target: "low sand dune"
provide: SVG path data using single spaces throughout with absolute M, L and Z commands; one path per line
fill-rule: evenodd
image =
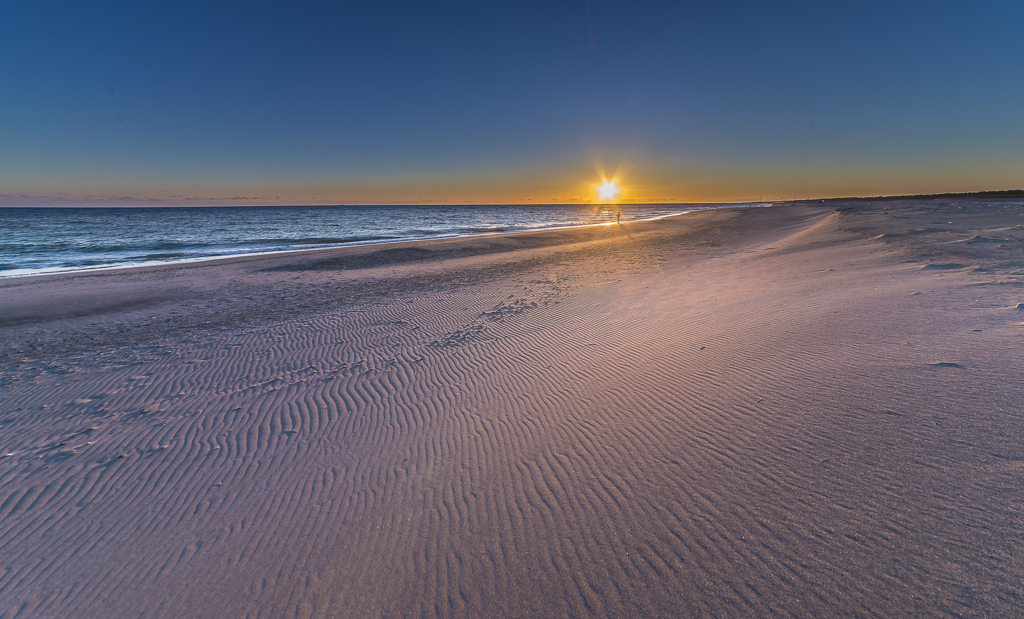
M 779 206 L 694 213 L 661 221 L 562 231 L 236 259 L 195 265 L 0 281 L 0 554 L 0 617 L 863 616 L 1018 616 L 1024 595 L 1024 403 L 1022 339 L 1024 209 L 1020 203 L 960 201 Z

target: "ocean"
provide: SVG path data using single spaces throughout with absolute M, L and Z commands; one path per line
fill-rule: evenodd
M 752 204 L 630 204 L 622 205 L 464 205 L 311 206 L 44 208 L 0 208 L 0 278 L 210 259 L 247 254 L 288 251 L 432 238 L 451 237 L 588 225 L 614 221 L 616 212 L 621 211 L 623 221 L 646 220 L 700 209 L 748 206 Z

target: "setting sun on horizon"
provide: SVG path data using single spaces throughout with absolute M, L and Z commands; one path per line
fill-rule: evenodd
M 607 180 L 597 187 L 599 199 L 603 201 L 614 201 L 620 190 L 615 180 L 612 180 Z

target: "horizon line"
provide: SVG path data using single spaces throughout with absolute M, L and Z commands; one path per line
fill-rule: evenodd
M 858 201 L 881 201 L 948 198 L 979 197 L 998 198 L 1024 197 L 1024 189 L 986 190 L 971 192 L 956 192 L 870 196 L 852 196 L 836 197 L 763 199 L 712 201 L 632 201 L 628 200 L 609 202 L 534 202 L 530 201 L 520 202 L 423 202 L 419 203 L 383 202 L 316 203 L 305 204 L 293 203 L 252 204 L 63 204 L 36 205 L 0 204 L 0 208 L 257 208 L 261 207 L 276 208 L 284 207 L 347 206 L 520 206 L 528 205 L 539 206 L 591 205 L 596 206 L 637 205 L 679 205 L 718 204 L 775 203 Z

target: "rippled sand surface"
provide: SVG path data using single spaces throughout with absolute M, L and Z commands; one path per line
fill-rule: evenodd
M 1024 304 L 1024 207 L 1018 202 L 947 201 L 782 206 L 694 213 L 661 221 L 539 233 L 246 258 L 187 266 L 0 281 L 0 617 L 196 617 L 1016 616 L 1024 598 L 1024 386 Z

